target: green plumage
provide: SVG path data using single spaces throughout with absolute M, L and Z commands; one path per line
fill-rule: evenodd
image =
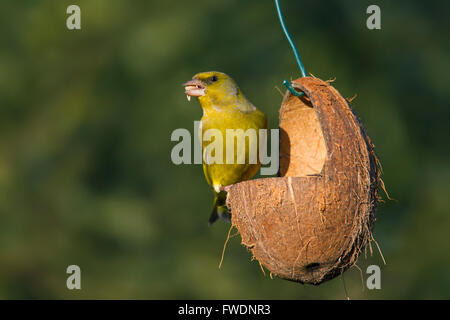
M 230 222 L 230 214 L 225 205 L 226 199 L 226 193 L 222 188 L 249 179 L 256 174 L 260 167 L 259 156 L 259 129 L 267 129 L 267 117 L 247 100 L 235 82 L 226 74 L 218 72 L 206 72 L 195 75 L 191 81 L 186 83 L 186 94 L 197 96 L 204 112 L 199 130 L 199 134 L 203 141 L 202 145 L 203 157 L 203 170 L 207 181 L 215 193 L 214 208 L 209 222 L 211 224 L 219 218 Z M 221 148 L 212 148 L 211 144 L 217 144 L 216 138 L 205 141 L 205 135 L 212 129 L 221 134 L 222 138 Z M 227 143 L 227 129 L 232 129 L 235 135 L 231 143 Z M 232 155 L 231 164 L 227 159 L 227 153 Z M 238 160 L 240 154 L 245 161 L 240 162 Z M 241 144 L 234 141 L 244 141 Z M 220 150 L 222 155 L 217 155 Z M 215 157 L 214 161 L 209 161 Z M 253 163 L 252 159 L 257 159 Z

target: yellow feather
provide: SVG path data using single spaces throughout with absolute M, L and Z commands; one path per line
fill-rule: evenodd
M 218 72 L 205 72 L 194 75 L 193 79 L 202 81 L 205 85 L 205 94 L 198 97 L 200 103 L 204 112 L 199 130 L 201 138 L 208 129 L 217 129 L 222 133 L 223 141 L 223 164 L 218 163 L 208 164 L 205 160 L 205 153 L 207 146 L 214 141 L 203 141 L 202 149 L 204 156 L 203 170 L 207 181 L 213 188 L 217 198 L 221 187 L 226 186 L 250 179 L 256 174 L 260 167 L 259 158 L 257 163 L 249 164 L 250 154 L 250 150 L 255 147 L 259 152 L 259 129 L 267 129 L 267 120 L 266 116 L 248 101 L 234 81 L 228 75 Z M 241 145 L 246 150 L 238 150 L 238 145 L 235 139 L 233 152 L 235 161 L 231 164 L 226 163 L 227 141 L 226 137 L 227 129 L 242 129 L 242 131 L 235 131 L 237 133 L 237 139 L 240 139 L 247 129 L 255 129 L 256 136 L 249 135 L 245 144 Z M 245 152 L 245 164 L 236 164 L 238 151 Z

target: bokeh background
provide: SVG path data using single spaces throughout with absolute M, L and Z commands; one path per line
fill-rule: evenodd
M 19 1 L 7 0 L 0 3 L 0 211 L 0 299 L 39 299 L 342 299 L 346 296 L 341 276 L 316 287 L 266 277 L 236 236 L 230 240 L 221 270 L 218 265 L 229 225 L 220 222 L 209 229 L 207 222 L 211 208 L 212 194 L 204 179 L 200 165 L 174 165 L 170 159 L 172 130 L 186 127 L 193 133 L 193 121 L 200 119 L 202 112 L 197 101 L 187 102 L 181 84 L 199 71 L 220 70 L 232 75 L 250 100 L 270 117 L 270 127 L 276 128 L 281 97 L 275 86 L 282 88 L 282 80 L 300 76 L 277 19 L 273 1 L 248 0 L 206 1 L 149 1 L 103 0 L 69 1 L 63 0 Z M 379 204 L 374 235 L 386 259 L 385 266 L 377 250 L 358 261 L 364 277 L 368 264 L 381 265 L 382 290 L 363 290 L 360 271 L 354 267 L 344 274 L 349 297 L 360 299 L 417 299 L 450 298 L 450 160 L 449 141 L 450 1 L 377 1 L 381 8 L 382 30 L 366 29 L 366 9 L 373 1 L 283 1 L 282 3 L 288 27 L 299 48 L 307 71 L 323 79 L 336 78 L 334 85 L 346 98 L 358 95 L 352 104 L 375 144 L 384 169 L 383 179 L 392 200 Z M 70 32 L 66 27 L 66 9 L 71 3 L 81 6 L 82 30 Z M 66 267 L 72 264 L 80 265 L 82 272 L 82 290 L 66 289 Z

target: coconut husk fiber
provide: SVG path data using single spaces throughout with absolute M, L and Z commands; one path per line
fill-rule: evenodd
M 257 260 L 274 275 L 289 280 L 316 285 L 340 275 L 356 262 L 359 253 L 371 239 L 378 194 L 379 175 L 374 148 L 361 123 L 346 100 L 328 83 L 313 77 L 303 77 L 292 82 L 293 87 L 306 94 L 299 98 L 286 91 L 279 113 L 280 143 L 280 177 L 255 179 L 232 185 L 228 191 L 227 204 L 232 214 L 232 223 L 238 230 L 244 244 Z

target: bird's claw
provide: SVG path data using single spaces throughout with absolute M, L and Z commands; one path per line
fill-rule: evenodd
M 231 188 L 233 185 L 227 185 L 229 186 L 224 186 L 220 187 L 220 191 L 224 191 L 228 193 Z

